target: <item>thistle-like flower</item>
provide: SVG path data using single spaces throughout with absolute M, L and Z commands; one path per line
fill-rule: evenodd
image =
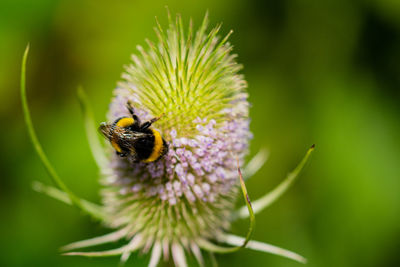
M 235 251 L 242 246 L 285 256 L 300 261 L 305 261 L 300 255 L 266 244 L 249 240 L 253 225 L 253 211 L 238 166 L 243 166 L 249 142 L 252 137 L 249 128 L 248 104 L 245 79 L 239 73 L 241 66 L 235 60 L 236 55 L 231 54 L 232 47 L 228 42 L 229 33 L 223 39 L 218 36 L 220 25 L 207 32 L 208 21 L 206 16 L 199 30 L 195 34 L 191 22 L 186 33 L 179 15 L 174 22 L 169 15 L 169 27 L 165 32 L 157 22 L 156 32 L 158 43 L 147 41 L 148 48 L 137 46 L 138 54 L 132 55 L 132 64 L 126 66 L 122 81 L 115 90 L 108 114 L 108 120 L 113 121 L 123 116 L 131 117 L 126 103 L 131 103 L 137 116 L 145 121 L 163 114 L 162 118 L 152 125 L 168 143 L 168 152 L 155 162 L 137 162 L 133 156 L 121 157 L 115 154 L 114 148 L 108 146 L 104 157 L 93 130 L 93 125 L 88 120 L 87 127 L 93 152 L 101 170 L 101 175 L 103 206 L 98 206 L 78 198 L 64 185 L 48 162 L 42 150 L 38 152 L 54 180 L 65 192 L 37 183 L 34 188 L 68 203 L 75 204 L 104 223 L 108 227 L 115 230 L 108 235 L 73 243 L 63 249 L 72 250 L 103 244 L 122 239 L 127 240 L 127 245 L 107 251 L 93 252 L 69 252 L 68 255 L 98 256 L 121 255 L 121 260 L 125 262 L 133 251 L 151 252 L 150 266 L 156 266 L 162 258 L 167 261 L 172 259 L 176 266 L 186 266 L 185 254 L 193 254 L 200 265 L 204 265 L 202 250 L 220 253 Z M 254 203 L 254 213 L 264 208 L 282 194 L 293 181 L 307 160 L 311 150 L 299 165 L 278 188 Z M 251 218 L 251 226 L 246 239 L 228 234 L 233 219 L 249 217 L 249 211 Z M 255 172 L 265 161 L 265 154 L 259 153 L 244 170 L 245 178 Z M 240 188 L 244 194 L 247 206 L 234 213 L 234 208 Z M 23 63 L 22 95 L 28 126 L 30 122 L 24 91 L 24 67 Z M 214 242 L 230 244 L 236 247 L 222 247 Z M 86 108 L 84 93 L 80 91 L 82 102 Z M 38 142 L 32 128 L 31 134 L 33 141 Z

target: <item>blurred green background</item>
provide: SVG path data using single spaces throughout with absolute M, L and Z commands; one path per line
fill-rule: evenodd
M 308 266 L 400 266 L 400 26 L 400 1 L 392 0 L 351 1 L 345 0 L 310 1 L 289 0 L 259 1 L 232 0 L 174 1 L 108 1 L 0 0 L 0 116 L 1 122 L 0 237 L 0 266 L 117 266 L 119 258 L 92 259 L 60 256 L 58 248 L 68 243 L 106 233 L 106 229 L 82 215 L 79 211 L 33 191 L 30 184 L 35 180 L 51 183 L 30 143 L 23 121 L 19 92 L 20 61 L 26 44 L 31 44 L 27 75 L 28 97 L 37 133 L 48 156 L 66 182 L 80 196 L 98 202 L 97 170 L 89 151 L 76 96 L 76 86 L 82 84 L 90 98 L 98 122 L 103 121 L 113 89 L 137 44 L 144 44 L 144 38 L 154 39 L 155 16 L 159 17 L 162 25 L 166 26 L 166 4 L 173 13 L 181 13 L 186 23 L 192 17 L 196 27 L 200 24 L 205 13 L 209 9 L 212 26 L 223 21 L 223 33 L 234 30 L 231 42 L 245 67 L 243 71 L 249 84 L 252 123 L 251 128 L 255 136 L 251 144 L 252 156 L 262 147 L 268 148 L 271 154 L 270 161 L 247 183 L 251 198 L 255 199 L 278 184 L 297 163 L 311 144 L 316 143 L 316 151 L 302 176 L 281 200 L 258 215 L 254 239 L 271 243 L 298 252 L 309 259 Z M 279 257 L 244 249 L 236 254 L 217 256 L 220 266 L 302 266 L 298 263 Z M 145 266 L 148 261 L 147 255 L 135 255 L 126 266 Z M 233 233 L 245 234 L 248 221 L 233 224 Z

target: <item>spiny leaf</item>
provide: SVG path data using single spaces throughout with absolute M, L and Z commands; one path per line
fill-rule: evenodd
M 294 170 L 288 174 L 285 180 L 274 189 L 259 199 L 253 202 L 253 208 L 255 213 L 257 213 L 269 206 L 282 196 L 293 183 L 300 173 L 307 162 L 312 152 L 314 151 L 315 145 L 312 145 L 302 160 Z M 243 207 L 236 212 L 236 216 L 240 218 L 248 218 L 247 208 Z
M 37 192 L 45 194 L 51 197 L 67 204 L 72 205 L 73 203 L 69 197 L 68 194 L 56 188 L 51 186 L 47 186 L 37 181 L 33 182 L 32 187 Z M 104 220 L 105 216 L 105 214 L 101 206 L 83 199 L 79 199 L 80 203 L 81 203 L 81 207 L 85 212 L 89 214 L 94 218 L 101 220 Z
M 84 119 L 85 126 L 87 137 L 92 154 L 99 168 L 104 175 L 105 173 L 105 166 L 107 166 L 107 159 L 103 148 L 100 142 L 98 137 L 98 133 L 94 121 L 94 117 L 90 105 L 85 92 L 82 87 L 78 87 L 77 93 Z
M 261 242 L 250 240 L 247 245 L 246 248 L 254 250 L 260 251 L 277 255 L 291 259 L 297 261 L 301 263 L 306 263 L 307 261 L 305 258 L 300 255 L 296 253 L 276 246 L 262 242 Z M 233 235 L 228 235 L 228 234 L 224 236 L 224 242 L 231 245 L 240 245 L 245 239 L 245 238 Z
M 246 180 L 253 176 L 256 172 L 257 173 L 266 162 L 268 160 L 269 154 L 268 150 L 264 149 L 261 149 L 247 164 L 244 169 L 243 172 L 244 179 Z

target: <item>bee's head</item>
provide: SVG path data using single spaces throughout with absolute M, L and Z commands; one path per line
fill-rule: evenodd
M 100 122 L 99 130 L 103 135 L 104 136 L 108 139 L 110 139 L 112 135 L 112 129 L 111 125 L 106 123 L 107 122 L 102 122 L 101 124 Z

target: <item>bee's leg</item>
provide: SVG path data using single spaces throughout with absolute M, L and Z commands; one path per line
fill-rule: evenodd
M 128 101 L 126 105 L 127 108 L 131 115 L 134 116 L 134 111 L 131 101 Z
M 143 123 L 140 127 L 141 130 L 144 130 L 150 127 L 152 124 L 153 123 L 160 119 L 164 114 L 162 114 L 158 117 L 152 118 L 152 119 Z
M 126 158 L 132 163 L 139 163 L 140 161 L 140 160 L 134 153 L 130 153 L 129 155 L 130 156 Z
M 160 158 L 162 156 L 163 156 L 168 153 L 169 149 L 169 147 L 168 142 L 167 144 L 163 138 L 163 147 Z
M 128 100 L 126 107 L 127 105 L 127 108 L 129 112 L 134 120 L 134 128 L 139 128 L 139 127 L 141 123 L 139 117 L 136 115 L 135 114 L 134 109 L 131 102 L 129 101 Z

